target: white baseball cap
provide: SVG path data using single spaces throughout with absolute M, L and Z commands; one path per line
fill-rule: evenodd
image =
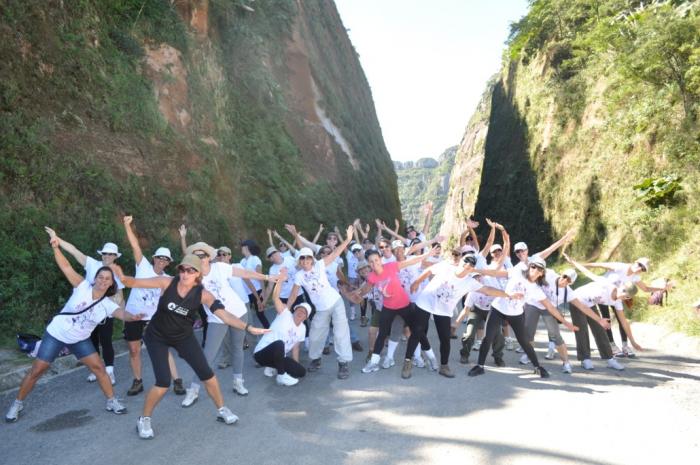
M 363 250 L 363 248 L 360 244 L 354 243 L 350 248 L 350 249 L 352 252 L 359 251 Z
M 571 281 L 569 282 L 573 284 L 577 279 L 577 273 L 574 269 L 570 268 L 569 268 L 565 270 L 564 270 L 561 275 L 562 277 L 566 277 Z
M 514 247 L 514 251 L 517 252 L 523 250 L 528 250 L 528 246 L 523 242 L 517 242 Z
M 310 316 L 311 312 L 311 307 L 308 303 L 304 302 L 301 303 L 293 307 L 293 311 L 294 313 L 297 309 L 301 308 L 305 309 L 307 317 L 307 318 Z
M 405 247 L 405 244 L 400 240 L 394 240 L 393 242 L 392 240 L 391 246 L 392 250 L 401 247 Z
M 635 263 L 643 267 L 646 272 L 650 271 L 649 270 L 649 264 L 650 260 L 648 258 L 644 257 L 637 259 Z
M 97 250 L 97 253 L 101 255 L 106 254 L 116 254 L 117 258 L 119 258 L 122 254 L 118 252 L 118 247 L 115 243 L 107 242 L 109 243 L 105 243 L 101 250 Z
M 461 252 L 462 254 L 469 253 L 475 253 L 478 251 L 473 246 L 469 245 L 465 245 L 461 248 Z
M 154 252 L 153 257 L 162 256 L 162 257 L 166 257 L 172 261 L 172 258 L 171 253 L 169 249 L 165 247 L 160 247 Z
M 299 251 L 297 255 L 297 259 L 300 259 L 304 257 L 309 257 L 314 258 L 314 255 L 312 250 L 311 249 L 307 247 L 302 247 Z
M 546 261 L 538 255 L 535 255 L 529 259 L 529 265 L 534 265 L 540 268 L 545 269 L 546 269 Z
M 493 244 L 490 248 L 490 253 L 492 253 L 495 251 L 499 250 L 503 250 L 502 246 L 499 244 Z

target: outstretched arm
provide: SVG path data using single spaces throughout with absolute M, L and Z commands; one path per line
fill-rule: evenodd
M 275 230 L 273 233 L 276 238 L 280 240 L 280 242 L 284 243 L 293 255 L 296 255 L 297 251 L 297 249 L 290 243 L 285 239 Z
M 141 261 L 143 257 L 142 251 L 138 242 L 138 240 L 132 228 L 133 216 L 124 216 L 123 221 L 127 238 L 133 251 L 134 255 L 134 259 L 137 266 Z
M 402 236 L 396 231 L 394 231 L 390 229 L 383 223 L 378 223 L 378 227 L 380 228 L 380 234 L 382 230 L 387 232 L 390 236 L 396 239 L 400 240 L 405 243 L 408 242 L 408 239 Z
M 119 265 L 113 264 L 109 266 L 117 277 L 123 284 L 125 287 L 132 288 L 159 288 L 164 291 L 170 284 L 173 278 L 165 276 L 160 276 L 149 278 L 142 278 L 138 279 L 124 274 L 122 269 Z
M 435 244 L 441 242 L 445 239 L 444 236 L 439 236 L 439 235 L 434 238 L 420 243 L 415 244 L 406 251 L 406 255 L 409 256 L 416 252 L 425 248 L 430 247 Z
M 636 342 L 636 340 L 633 335 L 630 324 L 625 315 L 624 310 L 619 310 L 615 309 L 616 315 L 618 318 L 618 320 L 623 327 L 628 337 L 630 342 L 635 349 L 639 351 L 645 350 Z
M 566 320 L 556 307 L 553 306 L 549 300 L 545 298 L 545 299 L 539 302 L 544 305 L 547 310 L 552 316 L 563 324 L 572 331 L 578 331 L 579 328 Z
M 573 228 L 566 232 L 564 236 L 544 250 L 536 254 L 545 259 L 551 255 L 555 251 L 573 239 L 575 231 Z
M 314 251 L 318 251 L 319 245 L 313 242 L 310 242 L 299 233 L 294 225 L 287 224 L 285 227 L 295 238 L 299 244 L 303 247 L 307 247 Z
M 336 247 L 331 253 L 323 258 L 324 264 L 327 266 L 336 260 L 349 244 L 352 239 L 354 228 L 352 225 L 349 225 L 346 231 L 346 236 L 343 242 Z
M 604 280 L 604 278 L 593 273 L 581 264 L 570 258 L 567 254 L 562 254 L 563 258 L 569 263 L 590 279 L 593 281 L 599 282 Z
M 429 257 L 435 256 L 438 254 L 437 249 L 431 248 L 427 253 L 409 258 L 403 261 L 397 263 L 399 270 L 403 269 L 410 266 L 420 263 L 424 260 Z
M 496 227 L 496 223 L 492 222 L 489 218 L 486 218 L 486 222 L 490 227 L 489 237 L 488 235 L 487 241 L 480 253 L 483 257 L 487 257 L 489 253 L 490 249 L 494 242 L 495 238 Z
M 569 302 L 576 307 L 588 317 L 592 319 L 598 323 L 602 328 L 606 330 L 610 328 L 610 324 L 609 321 L 603 318 L 589 307 L 579 300 L 580 299 L 575 298 Z
M 273 292 L 273 302 L 275 309 L 278 314 L 282 312 L 287 308 L 285 304 L 281 301 L 280 296 L 281 291 L 284 283 L 288 277 L 288 272 L 286 268 L 280 268 L 279 279 L 275 284 Z
M 321 223 L 319 226 L 319 228 L 312 242 L 315 244 L 317 244 L 321 234 L 324 229 L 324 225 Z
M 268 330 L 251 326 L 247 324 L 227 311 L 222 307 L 214 309 L 212 313 L 222 320 L 224 323 L 237 329 L 242 329 L 253 335 L 258 335 L 270 332 Z M 209 291 L 203 290 L 201 300 L 203 304 L 211 308 L 216 299 Z
M 74 257 L 82 266 L 85 266 L 87 261 L 87 257 L 72 244 L 64 240 L 57 236 L 54 230 L 48 227 L 45 227 L 46 232 L 48 233 L 51 239 L 56 238 L 59 242 L 60 247 L 64 249 L 68 253 Z
M 183 255 L 185 255 L 187 247 L 186 240 L 187 229 L 185 225 L 183 224 L 179 227 L 178 231 L 180 236 L 180 243 Z
M 50 241 L 54 254 L 54 258 L 59 268 L 63 273 L 73 288 L 81 284 L 84 278 L 74 270 L 66 258 L 62 253 L 59 246 L 60 240 L 56 237 L 52 237 Z

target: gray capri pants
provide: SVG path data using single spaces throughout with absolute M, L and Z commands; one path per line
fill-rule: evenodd
M 526 333 L 529 341 L 534 341 L 535 335 L 539 321 L 540 316 L 542 317 L 547 329 L 549 341 L 553 341 L 557 347 L 558 346 L 565 343 L 561 335 L 559 327 L 559 322 L 545 309 L 540 309 L 534 306 L 525 303 L 524 307 L 525 323 Z

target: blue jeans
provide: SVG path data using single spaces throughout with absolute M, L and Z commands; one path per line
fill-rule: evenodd
M 74 356 L 79 360 L 96 352 L 94 345 L 89 338 L 72 344 L 68 344 L 61 341 L 52 336 L 46 331 L 45 331 L 42 337 L 38 353 L 36 358 L 49 363 L 53 362 L 64 347 L 67 347 Z

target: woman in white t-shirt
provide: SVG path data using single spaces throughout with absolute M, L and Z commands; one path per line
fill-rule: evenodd
M 241 252 L 244 258 L 239 262 L 245 269 L 253 272 L 262 273 L 262 262 L 259 257 L 261 250 L 255 241 L 251 240 L 245 240 L 241 242 Z M 264 328 L 268 328 L 270 324 L 264 313 L 264 308 L 262 300 L 262 295 L 263 291 L 262 282 L 258 279 L 250 279 L 255 288 L 255 294 L 250 294 L 249 299 L 258 319 Z
M 115 277 L 111 269 L 103 265 L 95 271 L 95 278 L 93 284 L 85 279 L 74 270 L 59 248 L 60 240 L 53 231 L 49 230 L 55 260 L 59 268 L 73 287 L 73 293 L 59 314 L 55 315 L 45 330 L 36 358 L 31 368 L 22 380 L 16 399 L 11 405 L 5 417 L 6 422 L 16 422 L 24 406 L 23 402 L 35 385 L 64 347 L 68 348 L 78 359 L 94 373 L 97 381 L 107 400 L 106 410 L 118 414 L 126 413 L 126 409 L 114 396 L 113 387 L 104 365 L 90 339 L 91 332 L 107 319 L 116 317 L 125 321 L 137 321 L 143 316 L 128 314 L 108 297 L 115 295 L 117 288 Z
M 503 320 L 508 321 L 518 341 L 535 368 L 535 373 L 544 378 L 549 376 L 547 370 L 540 366 L 534 350 L 528 339 L 525 327 L 524 309 L 524 299 L 541 303 L 553 316 L 568 328 L 574 331 L 579 329 L 569 323 L 549 301 L 541 286 L 545 285 L 546 262 L 540 256 L 530 257 L 528 268 L 524 270 L 520 267 L 514 267 L 507 271 L 503 270 L 499 271 L 484 269 L 478 270 L 482 274 L 497 277 L 507 276 L 509 278 L 504 291 L 511 296 L 520 295 L 521 299 L 497 297 L 492 303 L 492 307 L 486 327 L 486 332 L 480 348 L 478 363 L 469 371 L 468 376 L 477 376 L 485 373 L 483 366 L 491 344 L 495 337 L 496 331 L 500 331 Z
M 98 269 L 104 266 L 108 266 L 114 263 L 121 255 L 116 244 L 109 242 L 96 252 L 101 256 L 101 260 L 97 260 L 84 254 L 72 244 L 56 236 L 58 238 L 61 248 L 73 256 L 85 269 L 85 279 L 89 282 L 94 281 Z M 97 352 L 102 355 L 109 376 L 112 384 L 116 384 L 114 369 L 114 360 L 115 356 L 112 342 L 113 330 L 113 318 L 107 318 L 105 323 L 96 327 L 90 337 L 91 340 Z M 124 299 L 122 290 L 125 286 L 116 277 L 117 292 L 109 298 L 117 304 L 120 308 L 124 308 Z M 87 378 L 87 382 L 93 382 L 97 380 L 93 372 Z M 55 232 L 50 228 L 45 228 L 49 235 L 55 237 Z
M 302 303 L 295 306 L 292 313 L 280 298 L 281 291 L 288 277 L 288 270 L 282 267 L 279 271 L 279 279 L 275 285 L 273 292 L 273 303 L 278 314 L 271 324 L 269 333 L 263 335 L 254 350 L 254 359 L 261 365 L 265 367 L 264 374 L 269 377 L 276 376 L 276 381 L 278 385 L 291 386 L 297 384 L 300 378 L 305 377 L 306 369 L 299 363 L 300 343 L 304 341 L 306 332 L 304 322 L 308 317 L 311 311 L 310 304 Z

